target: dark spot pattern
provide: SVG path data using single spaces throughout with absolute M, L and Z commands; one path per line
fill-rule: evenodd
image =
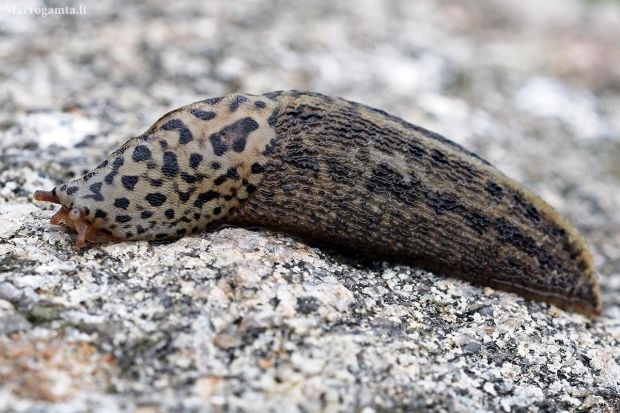
M 67 189 L 67 195 L 72 195 L 79 190 L 79 187 L 77 186 L 72 186 Z
M 173 219 L 175 215 L 174 211 L 173 209 L 169 209 L 165 211 L 165 214 L 166 218 L 171 219 Z
M 184 203 L 188 201 L 191 196 L 196 190 L 196 188 L 190 188 L 189 190 L 185 192 L 178 190 L 177 191 L 178 197 L 179 195 L 179 200 Z
M 277 108 L 272 112 L 272 113 L 268 119 L 268 125 L 273 127 L 274 126 L 276 125 L 278 117 L 279 111 L 281 109 Z
M 421 161 L 426 156 L 427 152 L 420 144 L 412 143 L 413 142 L 408 142 L 406 146 L 407 153 L 411 155 L 416 159 Z
M 105 183 L 109 185 L 113 183 L 114 176 L 115 177 L 118 173 L 118 171 L 116 170 L 112 170 L 110 173 L 105 176 L 104 181 Z
M 211 190 L 204 193 L 199 194 L 197 198 L 194 203 L 194 206 L 198 208 L 202 208 L 203 205 L 208 202 L 219 197 L 219 193 L 215 191 Z
M 540 218 L 539 213 L 536 207 L 532 205 L 527 205 L 526 209 L 526 213 L 528 217 L 530 217 L 533 221 L 538 222 L 540 221 Z
M 431 152 L 431 158 L 436 162 L 442 164 L 448 164 L 449 162 L 449 158 L 442 152 L 438 150 L 434 149 Z
M 271 139 L 269 143 L 266 145 L 265 150 L 261 153 L 265 156 L 267 156 L 269 157 L 275 154 L 276 152 L 276 141 L 275 139 Z
M 192 184 L 197 182 L 201 180 L 202 179 L 198 176 L 190 175 L 184 172 L 181 173 L 181 178 L 186 182 L 190 184 Z
M 402 202 L 411 207 L 415 207 L 422 193 L 421 182 L 414 176 L 406 177 L 387 163 L 381 163 L 373 169 L 372 176 L 370 180 L 366 183 L 367 188 L 373 192 L 391 194 Z M 331 175 L 335 181 L 340 182 L 353 184 L 349 169 L 342 162 L 333 165 L 330 169 Z M 338 165 L 338 169 L 334 168 Z
M 152 206 L 157 207 L 162 205 L 166 202 L 167 198 L 165 194 L 159 193 L 149 193 L 145 198 L 146 201 Z
M 216 113 L 212 111 L 205 111 L 198 109 L 192 109 L 191 112 L 194 116 L 202 120 L 207 121 L 212 119 L 216 117 Z
M 562 228 L 560 228 L 554 225 L 548 225 L 547 230 L 556 237 L 566 239 L 567 241 L 567 237 L 566 230 Z
M 132 192 L 135 186 L 138 182 L 140 177 L 136 176 L 122 176 L 121 181 L 122 184 L 124 188 Z
M 85 196 L 82 198 L 88 199 L 92 199 L 99 202 L 104 201 L 104 198 L 100 192 L 103 184 L 102 182 L 98 182 L 89 186 L 89 190 L 94 193 Z
M 145 220 L 153 216 L 153 212 L 149 211 L 142 211 L 141 216 L 141 218 Z
M 183 122 L 179 119 L 172 119 L 162 126 L 162 129 L 167 130 L 177 130 L 180 132 L 179 141 L 180 145 L 185 145 L 193 140 L 193 136 L 191 132 Z
M 254 174 L 260 174 L 264 173 L 264 168 L 261 164 L 257 163 L 255 163 L 251 165 L 251 172 Z
M 164 153 L 163 158 L 163 164 L 161 169 L 163 174 L 167 177 L 172 178 L 179 174 L 179 167 L 176 154 L 173 152 L 169 151 Z
M 84 183 L 88 181 L 93 177 L 97 175 L 98 173 L 94 171 L 92 171 L 88 173 L 82 178 Z
M 134 150 L 132 157 L 133 161 L 138 162 L 145 161 L 151 159 L 152 155 L 150 150 L 149 150 L 147 146 L 143 145 L 138 145 Z
M 125 161 L 122 156 L 118 156 L 112 163 L 112 171 L 110 171 L 110 173 L 106 175 L 104 179 L 103 179 L 106 184 L 111 185 L 113 181 L 114 183 L 114 178 L 117 174 L 118 176 L 118 171 L 125 163 Z
M 511 190 L 510 193 L 512 195 L 513 205 L 514 208 L 524 211 L 526 216 L 533 222 L 536 223 L 540 222 L 539 212 L 535 206 L 525 200 L 523 196 L 519 191 L 515 190 Z
M 224 97 L 216 97 L 214 98 L 210 98 L 203 101 L 205 104 L 210 105 L 215 105 L 220 102 L 223 98 Z
M 190 156 L 190 165 L 193 169 L 197 169 L 203 159 L 203 156 L 197 153 L 192 153 Z
M 485 185 L 485 190 L 491 194 L 497 201 L 501 201 L 503 197 L 503 190 L 497 183 L 493 182 L 487 182 Z
M 115 199 L 114 206 L 121 209 L 126 210 L 130 204 L 130 200 L 128 198 L 122 197 L 124 198 L 119 198 Z
M 130 221 L 131 221 L 132 218 L 128 215 L 118 215 L 120 216 L 116 216 L 116 222 L 122 223 L 126 223 Z
M 496 229 L 498 233 L 499 239 L 503 242 L 511 244 L 524 251 L 530 254 L 536 254 L 538 250 L 538 246 L 535 240 L 529 235 L 524 233 L 503 218 L 498 218 L 496 221 Z
M 224 183 L 227 179 L 239 180 L 240 176 L 238 172 L 236 167 L 230 167 L 225 174 L 223 174 L 219 176 L 214 180 L 214 185 L 218 186 Z
M 233 99 L 230 105 L 229 106 L 229 111 L 232 112 L 236 111 L 242 103 L 246 102 L 248 100 L 246 96 L 238 95 L 233 98 Z
M 250 117 L 246 117 L 235 122 L 223 128 L 219 131 L 213 134 L 209 138 L 213 147 L 214 152 L 216 156 L 221 156 L 231 148 L 237 153 L 241 153 L 245 148 L 248 135 L 259 127 L 258 123 Z

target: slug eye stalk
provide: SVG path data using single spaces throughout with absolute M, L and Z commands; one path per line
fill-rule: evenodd
M 34 193 L 33 197 L 35 200 L 40 201 L 51 202 L 57 204 L 61 204 L 61 203 L 59 199 L 53 192 L 54 191 L 48 191 L 38 190 Z

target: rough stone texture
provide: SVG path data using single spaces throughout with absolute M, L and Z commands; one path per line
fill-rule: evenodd
M 0 13 L 0 377 L 0 410 L 4 412 L 223 411 L 247 412 L 522 411 L 612 411 L 620 409 L 620 15 L 620 3 L 570 0 L 474 1 L 243 1 L 111 1 L 87 6 L 86 16 L 7 15 L 5 5 Z M 361 101 L 443 134 L 474 151 L 539 194 L 575 224 L 589 242 L 600 274 L 604 303 L 603 316 L 598 320 L 396 263 L 379 263 L 311 247 L 283 235 L 228 228 L 166 244 L 137 242 L 74 248 L 74 233 L 47 223 L 55 207 L 32 201 L 32 193 L 86 172 L 127 139 L 142 132 L 166 111 L 200 99 L 240 91 L 260 93 L 279 89 L 305 89 Z

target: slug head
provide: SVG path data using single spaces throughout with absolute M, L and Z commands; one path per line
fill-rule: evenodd
M 63 206 L 50 220 L 55 225 L 63 220 L 79 234 L 75 245 L 82 248 L 86 241 L 100 242 L 144 239 L 153 240 L 173 239 L 200 232 L 212 224 L 223 219 L 253 192 L 262 179 L 268 146 L 275 137 L 272 117 L 277 111 L 277 103 L 251 95 L 230 95 L 226 97 L 198 102 L 166 114 L 141 136 L 129 140 L 96 168 L 79 179 L 57 186 L 51 191 L 36 191 L 34 200 L 52 202 Z
M 60 199 L 55 195 L 55 191 L 43 191 L 39 190 L 34 193 L 34 200 L 41 201 L 51 202 L 62 205 L 60 209 L 54 214 L 50 220 L 51 225 L 58 225 L 63 219 L 68 226 L 78 232 L 78 236 L 75 244 L 80 248 L 84 246 L 86 240 L 93 241 L 106 241 L 111 238 L 98 231 L 90 222 L 85 219 L 85 214 L 84 209 L 79 207 L 70 209 L 61 204 Z

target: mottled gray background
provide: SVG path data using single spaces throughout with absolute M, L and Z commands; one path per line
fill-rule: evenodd
M 620 408 L 620 4 L 616 1 L 544 0 L 461 0 L 179 1 L 35 2 L 0 2 L 0 410 L 4 412 L 155 411 L 273 412 L 502 411 L 613 411 Z M 32 201 L 32 193 L 84 174 L 129 138 L 142 132 L 165 112 L 194 101 L 239 91 L 257 94 L 280 89 L 309 90 L 363 102 L 440 133 L 481 155 L 509 176 L 529 186 L 580 229 L 592 249 L 604 296 L 603 316 L 598 320 L 396 263 L 379 263 L 314 248 L 279 234 L 226 229 L 165 244 L 138 242 L 74 248 L 74 235 L 63 226 L 49 226 L 53 206 Z M 10 15 L 9 8 L 60 6 L 87 6 L 85 15 Z

